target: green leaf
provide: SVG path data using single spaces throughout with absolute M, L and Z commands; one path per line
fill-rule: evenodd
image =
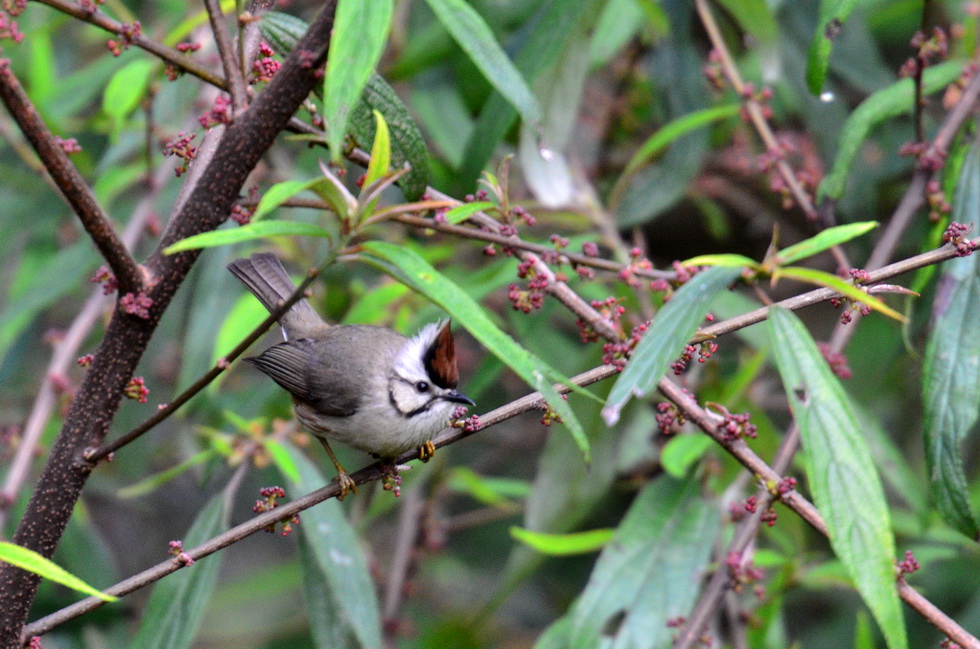
M 542 113 L 537 101 L 524 78 L 497 42 L 490 28 L 479 14 L 464 0 L 425 0 L 439 20 L 488 81 L 520 114 L 525 122 L 536 126 L 541 121 Z
M 549 366 L 500 330 L 471 297 L 412 250 L 385 242 L 376 241 L 364 243 L 364 260 L 406 284 L 441 307 L 459 324 L 468 330 L 482 345 L 516 373 L 534 390 L 540 392 L 550 408 L 558 414 L 587 458 L 589 454 L 589 444 L 581 425 L 567 402 L 554 387 L 553 383 L 569 384 L 569 379 Z
M 346 647 L 378 648 L 382 646 L 379 609 L 372 579 L 362 552 L 360 539 L 348 522 L 338 501 L 332 498 L 303 512 L 298 530 L 302 538 L 300 545 L 303 567 L 304 598 L 316 646 L 325 648 Z M 286 474 L 282 477 L 290 483 L 290 492 L 297 496 L 314 491 L 328 482 L 310 460 L 290 443 L 282 446 L 298 471 L 298 480 Z
M 720 253 L 718 254 L 709 254 L 697 256 L 683 261 L 682 265 L 687 267 L 700 266 L 711 266 L 735 268 L 742 268 L 757 269 L 761 268 L 760 264 L 754 260 L 745 256 L 737 254 Z
M 666 472 L 675 478 L 682 479 L 693 465 L 701 459 L 714 443 L 710 437 L 702 434 L 694 435 L 677 435 L 670 439 L 661 451 L 660 462 Z
M 512 506 L 511 498 L 525 498 L 530 491 L 530 486 L 526 481 L 509 479 L 485 477 L 466 467 L 455 467 L 452 472 L 446 486 L 456 492 L 466 494 L 478 501 L 491 506 Z
M 740 268 L 711 268 L 696 275 L 678 290 L 657 314 L 648 330 L 636 347 L 630 360 L 612 388 L 603 411 L 603 418 L 610 427 L 618 421 L 622 409 L 632 396 L 643 397 L 652 392 L 672 361 L 679 357 L 683 349 L 705 317 L 712 299 L 738 278 L 741 272 Z
M 142 622 L 130 646 L 134 649 L 185 649 L 191 645 L 203 619 L 211 595 L 217 580 L 217 575 L 224 554 L 219 552 L 196 561 L 193 565 L 181 569 L 157 583 L 144 612 Z M 226 528 L 229 514 L 226 508 L 227 499 L 223 493 L 212 498 L 199 514 L 183 540 L 184 547 L 190 549 L 217 535 Z M 165 555 L 166 548 L 161 548 L 161 555 Z
M 551 2 L 543 9 L 538 21 L 514 59 L 514 65 L 527 82 L 531 83 L 557 59 L 573 33 L 577 33 L 577 23 L 581 20 L 591 20 L 603 3 L 598 0 L 565 0 L 561 2 Z M 459 174 L 461 183 L 473 182 L 481 173 L 500 142 L 511 128 L 517 116 L 515 109 L 498 89 L 485 103 L 467 141 Z
M 834 274 L 814 269 L 799 267 L 785 267 L 776 269 L 773 273 L 773 279 L 790 278 L 830 288 L 856 302 L 862 302 L 874 310 L 878 311 L 901 322 L 906 322 L 906 317 L 889 307 L 878 298 L 866 292 L 851 282 L 845 280 Z
M 137 59 L 118 70 L 109 81 L 103 94 L 102 108 L 112 121 L 114 134 L 119 132 L 126 117 L 136 109 L 140 104 L 152 79 L 151 72 L 156 64 L 152 59 Z
M 832 547 L 877 621 L 890 649 L 906 649 L 907 642 L 902 611 L 895 584 L 895 548 L 888 507 L 880 480 L 849 399 L 804 325 L 791 311 L 773 306 L 769 311 L 768 324 L 773 352 L 792 411 L 804 444 L 807 477 L 815 502 L 826 522 Z
M 857 0 L 821 0 L 818 23 L 809 47 L 806 76 L 808 88 L 815 95 L 819 95 L 822 91 L 825 80 L 834 38 L 841 29 L 857 3 Z
M 702 497 L 696 480 L 678 481 L 663 476 L 645 487 L 635 499 L 613 537 L 600 556 L 585 589 L 569 614 L 573 622 L 569 649 L 589 649 L 606 646 L 648 648 L 668 646 L 674 630 L 667 626 L 668 619 L 688 615 L 698 593 L 719 525 L 718 509 Z
M 205 450 L 199 452 L 175 466 L 153 474 L 127 487 L 120 489 L 116 494 L 119 499 L 130 499 L 140 497 L 148 494 L 197 465 L 207 461 L 215 456 L 215 452 L 211 450 Z
M 306 236 L 331 238 L 331 234 L 320 226 L 303 222 L 277 220 L 251 223 L 242 226 L 197 234 L 179 241 L 165 249 L 164 253 L 169 255 L 188 250 L 215 247 L 276 236 Z
M 774 11 L 766 0 L 719 0 L 719 4 L 733 17 L 743 31 L 750 35 L 754 44 L 764 50 L 770 50 L 778 43 L 779 35 L 778 26 L 774 15 Z
M 391 166 L 400 170 L 407 162 L 412 169 L 397 182 L 409 201 L 417 200 L 424 194 L 428 184 L 429 168 L 429 155 L 425 140 L 418 126 L 406 107 L 395 92 L 381 76 L 375 73 L 370 78 L 359 103 L 355 107 L 350 118 L 350 130 L 355 140 L 362 146 L 375 141 L 375 124 L 374 111 L 380 112 L 384 117 L 390 132 Z
M 243 293 L 235 302 L 222 322 L 215 337 L 211 360 L 211 366 L 215 365 L 240 343 L 251 331 L 268 317 L 269 313 L 267 309 L 249 293 Z M 213 393 L 217 391 L 229 372 L 223 372 L 207 387 L 208 391 Z
M 778 261 L 780 265 L 790 264 L 819 253 L 862 235 L 878 227 L 878 223 L 874 221 L 852 223 L 828 228 L 812 237 L 783 249 L 778 252 Z
M 630 160 L 623 172 L 623 176 L 632 176 L 641 167 L 680 137 L 697 129 L 718 121 L 737 115 L 740 109 L 740 104 L 729 104 L 696 111 L 670 121 L 659 129 L 644 142 Z
M 262 14 L 259 25 L 262 36 L 276 52 L 286 57 L 291 53 L 299 39 L 305 34 L 309 26 L 307 22 L 293 15 L 275 10 Z
M 360 0 L 340 0 L 338 4 L 329 48 L 324 87 L 323 111 L 331 157 L 336 162 L 341 161 L 344 150 L 343 141 L 348 129 L 348 119 L 381 57 L 390 27 L 393 8 L 393 0 L 374 0 L 367 2 Z
M 301 478 L 298 466 L 289 452 L 288 448 L 282 443 L 274 439 L 267 438 L 262 442 L 263 446 L 269 455 L 276 467 L 287 480 L 294 483 L 299 482 Z
M 365 177 L 363 186 L 366 187 L 387 174 L 391 163 L 391 151 L 389 130 L 383 115 L 375 109 L 373 115 L 376 121 L 376 130 L 371 152 L 371 157 Z
M 515 526 L 511 526 L 510 533 L 512 537 L 540 553 L 551 556 L 568 556 L 591 553 L 600 550 L 612 540 L 616 531 L 612 529 L 598 529 L 581 532 L 565 534 L 551 534 L 536 532 Z
M 291 180 L 278 183 L 269 188 L 262 196 L 251 219 L 252 224 L 274 211 L 291 198 L 305 191 L 312 191 L 322 198 L 341 219 L 345 218 L 350 210 L 356 205 L 356 200 L 344 186 L 333 178 L 329 176 L 306 181 Z
M 453 224 L 458 224 L 464 222 L 478 212 L 494 208 L 496 204 L 486 201 L 477 201 L 479 202 L 466 203 L 453 208 L 448 211 L 445 216 L 448 223 Z
M 875 93 L 866 99 L 850 114 L 838 138 L 838 150 L 831 170 L 820 183 L 817 196 L 818 200 L 838 199 L 843 195 L 853 162 L 873 127 L 887 119 L 912 112 L 914 104 L 914 85 L 912 79 L 903 79 Z M 962 71 L 963 63 L 956 61 L 949 61 L 926 69 L 923 75 L 923 93 L 928 94 L 938 91 L 956 79 Z
M 7 542 L 0 542 L 0 561 L 4 562 L 22 569 L 36 574 L 45 579 L 50 580 L 91 596 L 110 602 L 118 601 L 117 597 L 102 592 L 86 583 L 82 580 L 41 555 L 27 548 Z
M 977 325 L 980 314 L 980 266 L 975 255 L 954 259 L 944 264 L 934 307 L 934 324 L 926 347 L 922 378 L 925 429 L 924 438 L 931 496 L 944 520 L 950 525 L 974 541 L 980 540 L 980 527 L 970 505 L 970 487 L 965 475 L 962 445 L 970 436 L 980 414 L 980 329 Z M 965 218 L 970 222 L 980 210 L 980 147 L 973 145 L 964 162 L 953 203 L 954 219 Z

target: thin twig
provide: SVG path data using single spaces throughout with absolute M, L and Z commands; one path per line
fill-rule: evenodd
M 227 91 L 229 87 L 228 81 L 207 68 L 195 62 L 188 56 L 174 49 L 168 47 L 141 34 L 132 36 L 132 44 L 153 54 L 176 67 L 204 81 Z M 79 3 L 66 0 L 34 0 L 73 17 L 101 28 L 113 34 L 121 34 L 126 25 L 107 16 L 97 9 L 90 11 L 86 9 Z
M 718 429 L 717 425 L 692 397 L 668 379 L 664 378 L 657 384 L 660 391 L 684 414 L 685 418 L 700 428 L 764 483 L 779 484 L 784 478 L 769 466 L 740 438 L 733 441 L 728 439 Z M 902 580 L 898 580 L 897 587 L 900 597 L 910 606 L 953 641 L 971 649 L 980 649 L 980 641 Z M 794 489 L 779 496 L 781 501 L 824 536 L 829 536 L 825 522 L 816 507 Z
M 314 268 L 288 298 L 279 305 L 236 346 L 201 377 L 169 403 L 158 409 L 156 413 L 135 428 L 118 438 L 97 448 L 88 449 L 84 454 L 85 459 L 92 463 L 96 463 L 138 438 L 169 417 L 178 409 L 206 387 L 223 372 L 256 341 L 287 311 L 297 302 L 305 297 L 305 293 L 318 273 Z
M 246 86 L 242 70 L 228 31 L 224 15 L 221 10 L 219 0 L 204 0 L 204 3 L 222 64 L 226 79 L 230 81 L 230 93 L 235 115 L 245 107 L 247 101 Z
M 130 292 L 136 293 L 143 284 L 142 275 L 136 263 L 117 234 L 111 220 L 99 205 L 91 189 L 46 125 L 10 67 L 10 61 L 0 61 L 0 97 L 22 132 L 31 144 L 61 193 L 76 215 L 116 277 L 121 295 Z
M 339 494 L 339 486 L 334 482 L 320 489 L 250 520 L 188 551 L 191 557 L 196 560 L 234 543 L 270 525 L 287 519 L 307 508 Z M 478 428 L 446 428 L 432 441 L 436 448 L 440 448 L 475 434 L 479 431 L 529 411 L 540 410 L 546 403 L 540 393 L 534 392 L 480 416 Z M 25 627 L 25 637 L 41 634 L 99 607 L 106 602 L 96 598 L 88 598 L 41 619 Z M 119 597 L 155 581 L 177 569 L 171 562 L 165 562 L 104 590 Z M 732 444 L 722 439 L 721 444 L 727 449 L 734 445 L 739 447 L 737 458 L 751 470 L 766 479 L 779 476 L 740 440 Z M 679 406 L 699 415 L 688 417 L 698 425 L 702 419 L 709 428 L 714 426 L 697 404 L 668 381 L 665 385 L 669 398 Z M 878 272 L 897 274 L 954 256 L 955 250 L 945 249 L 913 258 L 919 267 L 903 262 L 884 268 Z M 618 374 L 614 366 L 602 365 L 572 377 L 571 384 L 584 387 Z M 783 503 L 797 502 L 798 513 L 812 524 L 822 526 L 822 520 L 811 505 L 794 491 L 783 497 Z M 382 468 L 377 462 L 350 475 L 357 485 L 382 478 Z M 804 295 L 779 303 L 786 308 L 798 308 L 814 302 Z M 417 452 L 413 450 L 396 459 L 396 463 L 407 463 L 417 458 Z M 571 389 L 568 385 L 558 384 L 554 388 L 561 393 L 568 393 Z M 821 293 L 827 289 L 820 289 L 809 293 Z M 918 606 L 925 610 L 926 606 L 920 602 Z M 684 398 L 681 404 L 674 398 Z M 913 593 L 902 597 L 914 598 Z
M 743 98 L 743 105 L 754 127 L 768 152 L 776 154 L 776 168 L 797 203 L 808 218 L 816 218 L 816 212 L 809 196 L 796 177 L 793 171 L 780 154 L 782 149 L 767 121 L 760 103 L 752 97 L 745 97 L 745 84 L 725 44 L 724 39 L 712 14 L 707 5 L 707 0 L 695 0 L 696 8 L 713 47 L 720 55 L 722 68 L 726 77 L 738 96 Z

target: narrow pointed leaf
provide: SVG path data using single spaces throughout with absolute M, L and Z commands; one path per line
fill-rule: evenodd
M 616 529 L 599 529 L 567 534 L 551 534 L 532 531 L 521 527 L 513 526 L 509 529 L 512 537 L 542 554 L 553 556 L 569 556 L 596 552 L 601 549 L 613 539 Z
M 662 476 L 651 483 L 637 496 L 615 534 L 600 556 L 585 588 L 570 614 L 573 624 L 569 649 L 592 649 L 596 647 L 629 647 L 637 649 L 651 649 L 668 646 L 674 631 L 666 624 L 669 619 L 688 615 L 699 591 L 719 525 L 718 510 L 701 496 L 697 480 L 678 481 Z
M 494 203 L 487 201 L 477 201 L 479 202 L 466 203 L 453 208 L 446 213 L 446 221 L 451 224 L 458 224 L 465 221 L 477 212 L 489 209 L 495 207 Z
M 740 275 L 740 268 L 710 268 L 698 274 L 679 289 L 657 314 L 648 330 L 635 349 L 632 356 L 610 392 L 602 415 L 608 425 L 613 426 L 618 420 L 622 409 L 632 396 L 642 397 L 651 393 L 666 372 L 671 361 L 677 359 L 707 313 L 710 301 Z
M 518 111 L 525 122 L 535 126 L 540 122 L 542 114 L 537 100 L 525 80 L 496 40 L 492 31 L 480 15 L 464 0 L 425 0 L 444 27 L 482 73 L 488 82 Z
M 224 553 L 219 552 L 204 558 L 168 576 L 156 585 L 145 610 L 142 623 L 131 644 L 132 649 L 185 649 L 191 645 L 203 619 L 210 598 L 217 580 L 217 575 Z M 182 539 L 185 548 L 191 548 L 217 535 L 227 527 L 228 515 L 225 494 L 219 494 L 213 497 L 197 517 L 187 535 Z M 165 556 L 166 548 L 161 548 L 161 555 Z
M 376 123 L 376 129 L 371 152 L 371 157 L 363 184 L 365 188 L 388 173 L 391 161 L 391 153 L 389 129 L 383 115 L 375 109 L 372 113 Z
M 773 352 L 795 420 L 800 430 L 805 451 L 807 477 L 815 502 L 826 522 L 832 547 L 879 625 L 890 649 L 906 649 L 907 643 L 903 615 L 895 584 L 895 547 L 889 512 L 882 485 L 849 399 L 804 325 L 791 311 L 775 307 L 770 309 L 768 323 Z
M 806 74 L 807 84 L 811 92 L 815 95 L 819 95 L 822 91 L 827 72 L 834 39 L 841 29 L 857 3 L 857 0 L 821 0 L 818 23 L 809 48 Z
M 301 549 L 302 561 L 305 568 L 303 576 L 306 605 L 317 647 L 355 647 L 367 649 L 381 649 L 380 613 L 372 579 L 362 552 L 359 538 L 348 522 L 339 501 L 331 499 L 303 512 L 297 530 L 302 536 Z M 287 472 L 283 476 L 290 484 L 290 497 L 297 497 L 322 487 L 329 482 L 303 453 L 290 444 L 282 444 L 298 474 Z
M 743 255 L 730 253 L 720 253 L 718 254 L 712 254 L 700 255 L 683 261 L 682 265 L 687 267 L 702 266 L 716 266 L 734 268 L 741 268 L 758 269 L 761 265 L 754 260 Z
M 426 261 L 409 249 L 385 242 L 376 241 L 363 244 L 365 261 L 398 279 L 443 308 L 455 322 L 468 330 L 479 342 L 519 376 L 533 389 L 541 393 L 550 408 L 558 414 L 587 458 L 589 443 L 580 423 L 567 402 L 554 387 L 554 383 L 569 384 L 569 379 L 524 348 L 496 326 L 479 305 L 461 288 L 434 268 Z
M 671 121 L 660 128 L 644 142 L 630 160 L 623 172 L 624 175 L 632 175 L 661 151 L 685 134 L 718 121 L 737 115 L 740 109 L 740 104 L 730 104 L 695 111 Z
M 904 323 L 908 318 L 887 306 L 883 301 L 859 288 L 852 283 L 843 279 L 836 275 L 815 269 L 799 267 L 786 267 L 776 269 L 773 274 L 774 279 L 790 278 L 830 288 L 853 301 L 863 303 L 873 309 Z
M 340 161 L 344 152 L 343 141 L 348 129 L 348 121 L 351 113 L 380 59 L 387 39 L 393 10 L 393 0 L 339 0 L 328 55 L 324 87 L 323 110 L 331 155 L 334 161 Z
M 780 264 L 790 264 L 819 253 L 862 235 L 878 227 L 878 223 L 873 221 L 853 223 L 827 228 L 816 235 L 779 251 L 778 256 Z
M 965 473 L 962 446 L 975 427 L 980 406 L 980 269 L 978 254 L 945 263 L 936 293 L 933 328 L 926 349 L 922 376 L 924 409 L 926 458 L 932 499 L 943 518 L 948 524 L 973 540 L 980 540 L 980 528 L 969 501 L 970 489 Z M 980 147 L 974 145 L 964 162 L 953 204 L 953 219 L 963 218 L 970 222 L 980 210 Z
M 164 254 L 172 254 L 188 250 L 215 247 L 275 236 L 307 236 L 331 238 L 330 232 L 319 226 L 310 223 L 278 220 L 252 223 L 239 227 L 219 230 L 194 235 L 173 244 L 164 250 Z
M 117 601 L 117 597 L 104 593 L 93 587 L 55 563 L 30 549 L 9 542 L 0 542 L 0 561 L 7 563 L 36 574 L 45 579 L 55 582 L 91 596 L 96 597 L 108 602 Z
M 819 201 L 826 199 L 838 199 L 843 195 L 854 160 L 874 126 L 887 119 L 912 112 L 914 105 L 914 85 L 912 79 L 903 79 L 890 86 L 876 92 L 865 100 L 851 113 L 840 132 L 837 151 L 832 168 L 820 183 L 817 195 Z M 926 69 L 923 75 L 923 93 L 928 94 L 936 92 L 955 80 L 962 73 L 963 63 L 956 61 L 949 61 Z

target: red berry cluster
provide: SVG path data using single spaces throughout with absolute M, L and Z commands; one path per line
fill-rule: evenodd
M 94 276 L 89 280 L 94 283 L 101 283 L 103 292 L 104 295 L 108 295 L 118 289 L 118 283 L 113 273 L 109 270 L 107 266 L 103 265 L 98 268 Z
M 139 20 L 132 23 L 125 23 L 120 26 L 119 35 L 121 40 L 110 39 L 105 42 L 112 55 L 116 57 L 120 56 L 122 52 L 128 50 L 136 38 L 142 34 L 142 29 Z
M 973 251 L 977 249 L 977 245 L 965 237 L 973 230 L 973 224 L 963 224 L 955 221 L 950 223 L 942 237 L 943 243 L 954 246 L 957 250 L 957 257 L 969 256 Z
M 743 437 L 753 438 L 757 438 L 757 427 L 750 422 L 750 413 L 725 413 L 722 422 L 718 424 L 717 428 L 726 442 L 732 442 Z
M 260 493 L 261 499 L 258 499 L 253 507 L 253 513 L 260 514 L 279 507 L 278 499 L 284 498 L 286 494 L 284 489 L 278 486 L 260 488 Z M 274 523 L 264 528 L 267 533 L 275 533 L 277 530 L 277 526 L 281 525 L 281 536 L 287 536 L 292 530 L 294 525 L 298 525 L 300 521 L 298 513 L 290 519 L 279 523 Z
M 818 346 L 824 358 L 829 365 L 834 374 L 840 379 L 845 380 L 852 378 L 852 373 L 845 355 L 839 352 L 833 352 L 828 344 L 823 342 L 818 342 Z
M 169 542 L 168 553 L 174 556 L 173 561 L 175 565 L 191 566 L 196 562 L 184 551 L 182 540 L 173 540 Z
M 660 432 L 664 435 L 672 435 L 676 430 L 676 428 L 684 424 L 686 420 L 682 412 L 679 411 L 673 403 L 667 401 L 658 403 L 656 408 L 658 412 L 655 418 Z
M 82 148 L 79 144 L 76 138 L 71 138 L 63 139 L 56 136 L 55 139 L 56 144 L 62 148 L 67 154 L 71 154 L 81 152 Z
M 281 67 L 281 63 L 274 58 L 275 51 L 264 41 L 259 44 L 260 58 L 253 62 L 252 71 L 254 75 L 250 82 L 253 84 L 260 82 L 269 82 Z
M 180 132 L 174 139 L 164 144 L 163 149 L 164 156 L 174 156 L 184 161 L 175 169 L 176 176 L 180 177 L 188 170 L 189 164 L 197 154 L 197 148 L 190 145 L 191 141 L 196 137 L 196 134 L 188 134 L 184 132 Z
M 205 128 L 209 128 L 217 124 L 231 124 L 231 104 L 230 97 L 225 94 L 219 94 L 216 98 L 213 107 L 207 112 L 198 117 L 198 122 Z
M 705 363 L 718 349 L 718 344 L 712 341 L 707 341 L 696 345 L 686 345 L 679 359 L 670 365 L 674 375 L 679 375 L 683 373 L 693 358 L 697 354 L 699 363 Z
M 937 222 L 951 211 L 951 204 L 947 201 L 945 193 L 942 189 L 940 181 L 936 179 L 933 179 L 928 182 L 926 190 L 926 196 L 930 211 L 928 216 L 930 221 L 934 223 Z
M 914 556 L 912 551 L 906 551 L 904 560 L 896 564 L 896 569 L 899 576 L 913 573 L 919 570 L 921 566 Z
M 130 399 L 138 401 L 140 403 L 146 403 L 149 391 L 145 384 L 143 377 L 133 377 L 124 389 L 124 396 Z
M 142 319 L 150 319 L 149 309 L 153 306 L 153 299 L 141 292 L 135 295 L 130 292 L 121 297 L 119 301 L 119 305 L 125 313 L 135 316 Z

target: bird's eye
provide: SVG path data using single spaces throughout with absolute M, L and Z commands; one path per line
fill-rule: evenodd
M 421 393 L 428 392 L 430 387 L 428 383 L 424 381 L 418 381 L 415 385 L 416 390 Z

